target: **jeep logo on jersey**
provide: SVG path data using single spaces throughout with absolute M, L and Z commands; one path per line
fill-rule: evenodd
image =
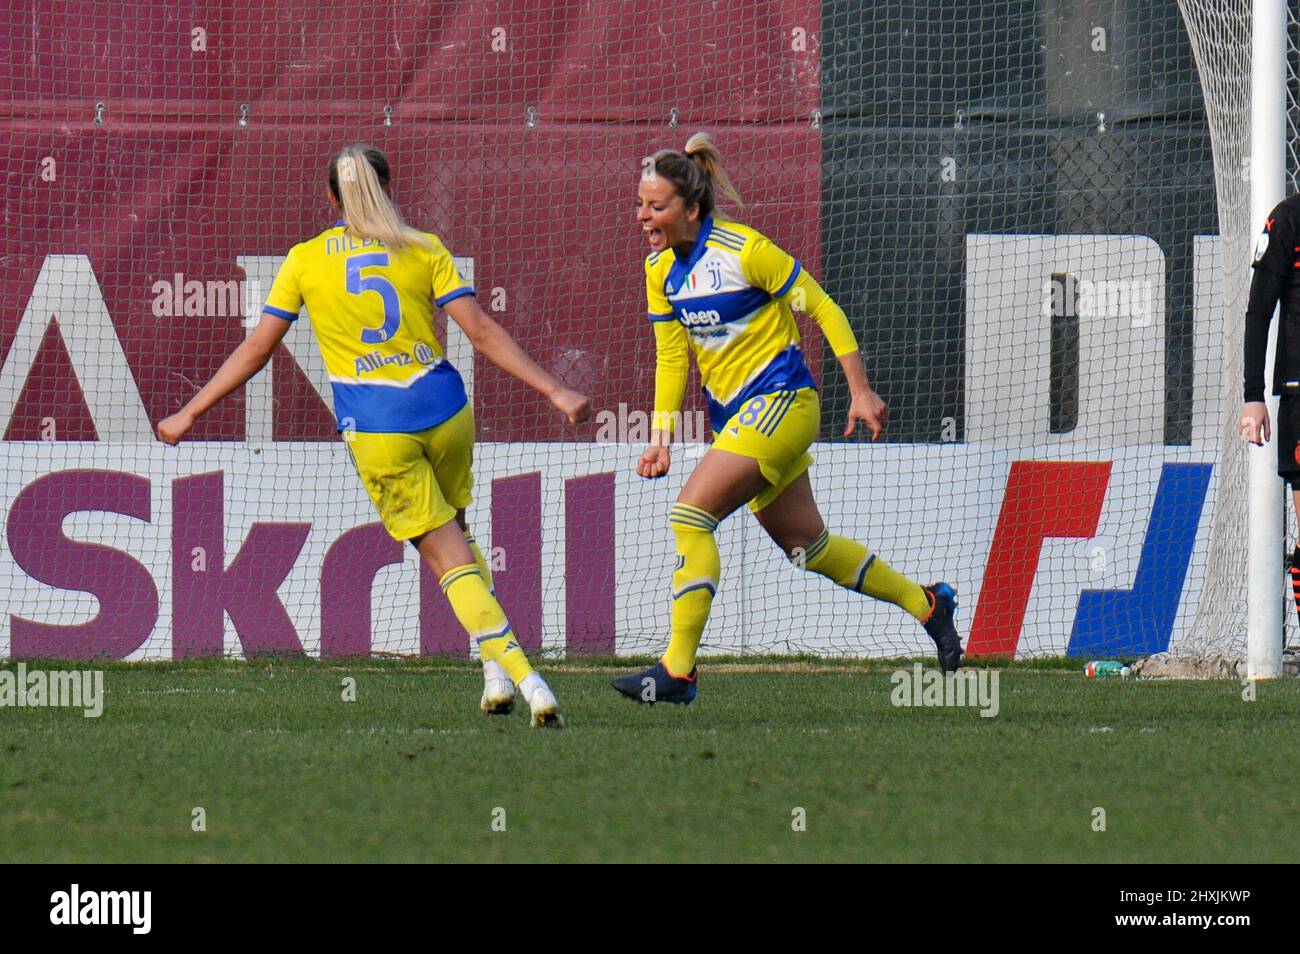
M 682 308 L 682 323 L 687 326 L 715 325 L 721 322 L 721 314 L 715 309 L 695 311 Z

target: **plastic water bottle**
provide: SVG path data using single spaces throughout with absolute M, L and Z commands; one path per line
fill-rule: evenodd
M 1112 660 L 1090 661 L 1085 667 L 1085 675 L 1089 678 L 1110 678 L 1114 677 L 1127 678 L 1130 674 L 1129 667 L 1120 662 Z

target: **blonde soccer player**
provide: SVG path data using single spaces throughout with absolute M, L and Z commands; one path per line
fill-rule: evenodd
M 856 592 L 896 604 L 919 621 L 936 644 L 942 670 L 956 671 L 963 649 L 954 625 L 955 591 L 947 582 L 923 586 L 901 575 L 858 542 L 830 533 L 819 512 L 809 483 L 810 447 L 820 428 L 820 401 L 801 349 L 792 304 L 818 322 L 852 390 L 845 437 L 862 422 L 876 440 L 887 422 L 887 406 L 868 384 L 857 342 L 843 312 L 799 262 L 756 230 L 715 214 L 717 196 L 741 205 L 718 150 L 706 133 L 690 137 L 683 152 L 662 149 L 645 165 L 638 189 L 636 213 L 651 250 L 645 262 L 648 308 L 657 343 L 654 432 L 636 467 L 642 478 L 661 478 L 671 467 L 671 437 L 688 375 L 688 352 L 694 353 L 707 399 L 714 440 L 684 486 L 668 519 L 676 540 L 677 565 L 672 578 L 671 636 L 663 658 L 648 670 L 620 677 L 612 684 L 623 695 L 642 702 L 690 703 L 697 691 L 696 654 L 720 578 L 720 557 L 714 534 L 721 521 L 746 502 L 762 527 L 795 564 Z
M 437 576 L 451 607 L 481 651 L 486 682 L 480 708 L 490 714 L 511 712 L 517 687 L 530 706 L 532 726 L 564 727 L 556 698 L 544 679 L 533 670 L 493 592 L 490 571 L 465 521 L 465 509 L 471 501 L 474 421 L 461 376 L 446 358 L 435 336 L 435 308 L 440 307 L 463 328 L 475 348 L 503 369 L 542 393 L 574 424 L 590 416 L 589 400 L 569 389 L 533 362 L 502 327 L 483 312 L 438 236 L 406 226 L 389 198 L 390 166 L 383 153 L 371 147 L 356 144 L 345 148 L 329 163 L 329 199 L 341 216 L 329 229 L 291 248 L 271 288 L 258 326 L 183 409 L 158 424 L 159 439 L 176 445 L 202 414 L 261 370 L 305 304 L 330 377 L 336 415 L 353 463 L 389 534 L 411 543 Z

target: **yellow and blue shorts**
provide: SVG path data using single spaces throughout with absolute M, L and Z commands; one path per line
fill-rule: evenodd
M 756 512 L 770 504 L 813 463 L 808 449 L 817 436 L 820 425 L 820 404 L 817 389 L 806 387 L 795 390 L 785 390 L 755 397 L 744 404 L 716 435 L 711 447 L 755 459 L 764 478 L 771 485 L 750 501 L 750 509 Z
M 473 481 L 471 469 L 475 419 L 468 403 L 458 413 L 435 427 L 408 433 L 371 433 L 352 431 L 344 433 L 345 443 L 358 473 L 388 532 L 399 541 L 412 539 L 444 525 L 471 502 Z

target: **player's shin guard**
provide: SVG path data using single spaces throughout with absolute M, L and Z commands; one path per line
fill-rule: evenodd
M 518 685 L 534 671 L 519 644 L 503 611 L 494 596 L 489 592 L 478 566 L 467 564 L 452 569 L 442 576 L 439 582 L 455 614 L 477 645 L 485 660 L 494 660 L 503 667 L 511 680 Z
M 668 648 L 663 658 L 664 665 L 672 676 L 687 677 L 694 667 L 696 655 L 720 577 L 720 558 L 714 534 L 719 521 L 704 510 L 678 503 L 671 511 L 670 522 L 675 535 L 678 560 L 672 579 L 672 630 Z
M 860 544 L 850 539 L 830 534 L 828 530 L 824 530 L 801 555 L 798 551 L 791 555 L 791 561 L 806 569 L 824 576 L 850 590 L 898 605 L 919 620 L 924 620 L 930 613 L 930 603 L 922 586 L 904 577 Z

